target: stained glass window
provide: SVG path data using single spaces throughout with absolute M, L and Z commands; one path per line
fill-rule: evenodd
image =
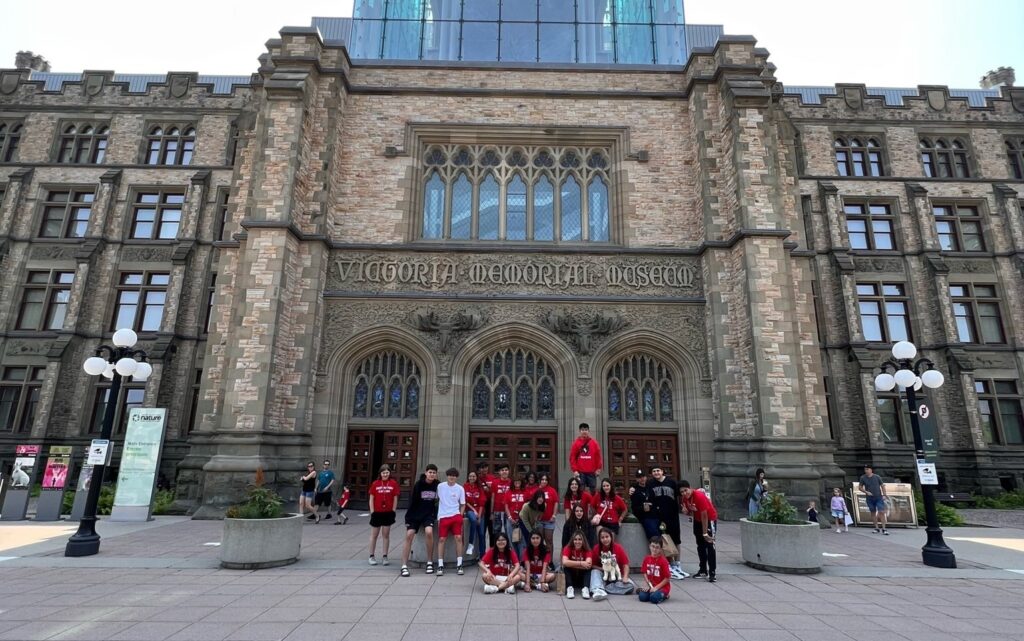
M 674 378 L 671 369 L 657 358 L 648 354 L 632 354 L 609 366 L 606 379 L 608 417 L 609 421 L 628 422 L 671 422 L 673 418 Z
M 412 359 L 402 353 L 391 351 L 381 351 L 363 360 L 356 368 L 353 381 L 353 399 L 352 416 L 356 418 L 373 418 L 397 420 L 418 418 L 420 406 L 420 368 Z
M 551 370 L 542 358 L 525 349 L 510 348 L 497 351 L 484 358 L 474 369 L 472 395 L 472 417 L 477 420 L 508 422 L 543 420 L 547 421 L 555 419 L 555 388 Z

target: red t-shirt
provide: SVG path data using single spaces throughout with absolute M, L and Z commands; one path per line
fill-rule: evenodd
M 570 544 L 563 548 L 562 555 L 569 560 L 574 561 L 584 561 L 590 557 L 590 551 L 583 548 L 577 549 L 573 547 L 571 541 Z
M 463 486 L 465 493 L 467 506 L 474 508 L 480 514 L 482 514 L 488 497 L 485 487 L 480 484 L 473 484 L 467 483 Z
M 539 488 L 539 485 L 525 485 L 524 488 L 524 494 L 525 492 L 527 503 L 531 499 Z
M 600 494 L 595 494 L 592 499 L 592 507 L 594 514 L 602 515 L 601 523 L 614 525 L 619 523 L 622 515 L 626 512 L 626 506 L 624 500 L 620 497 L 616 495 L 611 499 L 602 499 Z
M 542 559 L 532 549 L 527 549 L 524 553 L 524 562 L 527 566 L 528 573 L 532 575 L 543 575 L 551 561 L 551 554 L 549 551 Z
M 545 494 L 545 510 L 541 520 L 545 521 L 549 521 L 553 520 L 555 512 L 558 506 L 558 494 L 556 489 L 552 486 L 549 485 L 542 489 Z
M 665 579 L 670 577 L 670 567 L 667 558 L 663 555 L 656 557 L 649 555 L 644 558 L 641 567 L 643 572 L 647 580 L 652 587 L 656 587 Z M 664 586 L 658 589 L 663 592 L 666 596 L 670 593 L 671 587 L 671 581 L 667 581 Z
M 527 496 L 524 490 L 520 490 L 510 489 L 507 495 L 506 503 L 512 515 L 512 520 L 518 520 L 520 511 L 527 500 Z
M 566 497 L 563 502 L 563 508 L 571 513 L 572 509 L 578 504 L 582 504 L 586 510 L 589 510 L 593 497 L 585 490 L 581 490 L 580 494 L 580 498 L 574 498 Z
M 507 557 L 503 555 L 495 555 L 493 548 L 487 550 L 481 561 L 490 572 L 496 576 L 509 576 L 515 566 L 519 564 L 518 556 L 510 546 L 507 550 Z
M 613 553 L 616 558 L 616 562 L 620 567 L 624 565 L 628 567 L 629 561 L 627 554 L 620 544 L 614 542 L 610 551 Z M 591 557 L 594 568 L 600 568 L 602 564 L 601 561 L 601 553 L 609 551 L 598 545 L 591 549 Z
M 707 517 L 709 522 L 717 520 L 717 512 L 710 499 L 701 489 L 695 489 L 688 500 L 684 498 L 682 501 L 684 508 L 693 516 L 695 520 L 699 521 L 701 513 L 707 511 Z
M 338 507 L 345 507 L 350 499 L 351 492 L 348 488 L 344 488 L 341 496 L 338 501 Z
M 395 505 L 400 492 L 400 488 L 398 482 L 392 478 L 385 482 L 377 478 L 371 485 L 369 489 L 369 494 L 373 501 L 373 512 L 391 512 L 395 510 Z
M 511 479 L 501 479 L 499 478 L 494 480 L 492 493 L 493 499 L 493 510 L 496 512 L 504 512 L 505 508 L 511 488 Z
M 489 473 L 482 476 L 478 476 L 480 483 L 489 496 L 493 493 L 494 484 L 497 479 L 497 477 Z

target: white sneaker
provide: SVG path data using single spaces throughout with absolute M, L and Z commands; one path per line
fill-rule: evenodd
M 836 533 L 841 533 L 841 529 L 837 528 L 836 531 Z
M 587 587 L 583 587 L 581 593 L 582 598 L 586 600 L 586 599 L 590 599 L 591 595 L 589 590 Z
M 510 587 L 506 588 L 505 593 L 510 595 L 514 595 L 516 591 L 515 586 L 508 586 Z
M 467 546 L 465 553 L 467 557 L 471 557 L 472 556 L 474 551 L 474 547 L 472 543 Z
M 488 584 L 483 586 L 483 590 L 484 594 L 494 594 L 498 592 L 498 587 L 493 585 Z
M 593 593 L 593 601 L 601 601 L 607 598 L 607 594 L 605 590 L 601 589 L 595 589 Z
M 574 599 L 575 597 L 575 592 L 573 587 L 567 587 L 566 590 L 566 595 L 565 595 L 567 599 Z
M 374 566 L 378 565 L 378 562 L 374 556 L 370 556 L 368 561 L 370 566 Z

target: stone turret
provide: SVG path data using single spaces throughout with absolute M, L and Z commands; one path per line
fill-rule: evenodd
M 16 53 L 15 66 L 18 69 L 26 69 L 41 72 L 46 72 L 50 71 L 50 64 L 43 56 L 35 54 L 31 51 L 20 51 Z
M 1001 67 L 990 71 L 980 79 L 980 86 L 984 89 L 990 89 L 1001 86 L 1013 87 L 1015 80 L 1015 73 L 1013 67 Z

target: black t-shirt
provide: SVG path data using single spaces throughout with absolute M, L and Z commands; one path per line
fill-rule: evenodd
M 441 481 L 436 479 L 432 482 L 429 482 L 424 479 L 420 479 L 415 484 L 412 491 L 410 505 L 407 514 L 407 519 L 412 520 L 419 520 L 436 519 L 438 510 L 437 499 L 437 490 Z
M 638 485 L 633 486 L 634 492 L 630 500 L 630 507 L 633 515 L 639 519 L 658 517 L 658 509 L 655 504 L 654 497 L 649 480 L 646 485 L 642 487 Z M 644 510 L 644 503 L 651 503 L 649 511 Z
M 654 502 L 657 512 L 658 517 L 664 521 L 678 515 L 679 511 L 678 492 L 678 487 L 676 481 L 668 477 L 663 477 L 660 482 L 656 480 L 652 479 L 648 481 L 648 485 L 654 498 Z
M 864 491 L 871 496 L 879 498 L 883 496 L 882 491 L 882 480 L 880 476 L 873 474 L 870 478 L 865 474 L 860 477 L 859 483 Z
M 310 479 L 303 478 L 302 483 L 302 492 L 314 492 L 316 485 L 317 479 L 317 475 L 314 473 Z

